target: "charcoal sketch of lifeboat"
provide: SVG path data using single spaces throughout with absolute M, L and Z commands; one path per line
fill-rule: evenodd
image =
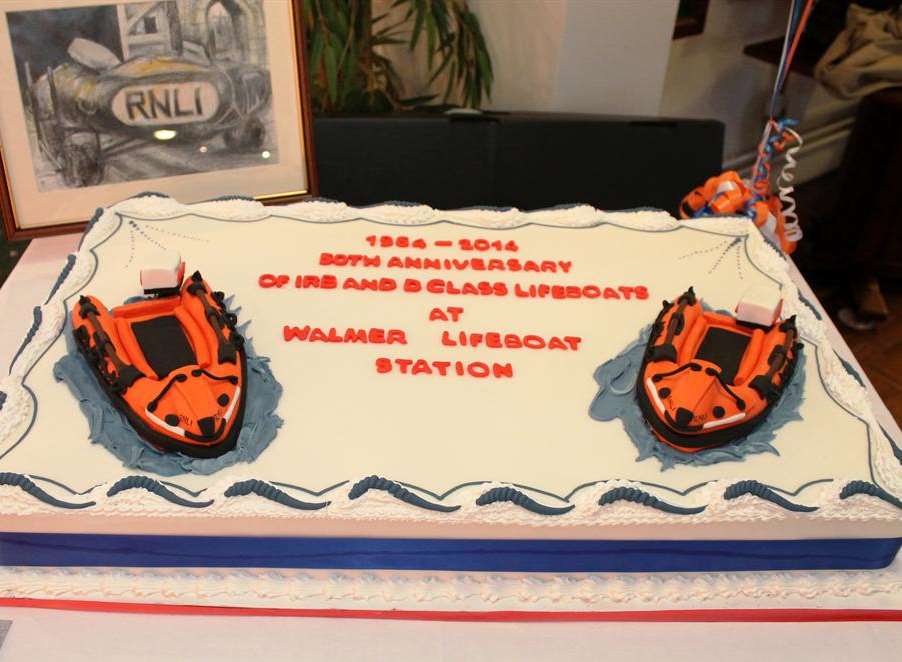
M 82 38 L 75 38 L 68 49 L 70 60 L 48 70 L 29 82 L 27 94 L 40 148 L 70 187 L 93 186 L 103 181 L 104 155 L 131 141 L 170 140 L 175 143 L 196 142 L 221 135 L 230 150 L 252 151 L 260 148 L 266 138 L 266 128 L 260 116 L 271 100 L 271 85 L 268 70 L 255 65 L 226 59 L 211 59 L 203 47 L 187 42 L 179 54 L 157 54 L 137 56 L 124 62 L 104 46 Z

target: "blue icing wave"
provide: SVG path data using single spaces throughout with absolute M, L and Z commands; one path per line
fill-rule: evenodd
M 94 501 L 79 503 L 74 503 L 63 501 L 52 496 L 45 491 L 25 475 L 12 472 L 2 472 L 0 475 L 0 485 L 5 485 L 18 487 L 23 491 L 33 497 L 51 506 L 68 509 L 78 509 L 87 508 L 95 505 Z
M 881 430 L 890 445 L 894 455 L 899 462 L 902 463 L 902 449 L 895 442 L 886 429 L 881 426 Z M 2 408 L 2 401 L 0 401 L 0 408 Z
M 798 296 L 800 301 L 810 309 L 812 313 L 818 320 L 822 320 L 823 318 L 821 314 L 814 304 L 810 301 L 803 295 L 801 291 L 798 291 Z
M 299 500 L 289 495 L 282 490 L 264 481 L 255 478 L 235 483 L 225 491 L 224 496 L 231 498 L 255 494 L 269 500 L 292 508 L 304 510 L 317 510 L 329 505 L 330 501 L 313 503 Z
M 415 494 L 399 483 L 376 475 L 372 475 L 359 481 L 352 486 L 348 494 L 349 499 L 357 499 L 371 489 L 376 489 L 385 491 L 401 501 L 425 509 L 442 512 L 452 512 L 459 509 L 460 505 L 447 506 L 430 502 Z
M 620 501 L 626 501 L 643 505 L 666 513 L 687 515 L 698 514 L 705 510 L 707 506 L 689 507 L 683 507 L 668 503 L 640 489 L 624 486 L 611 489 L 599 498 L 598 505 L 603 506 Z
M 841 364 L 846 371 L 851 377 L 857 381 L 860 386 L 864 387 L 865 385 L 864 381 L 859 372 L 854 368 L 850 362 L 845 359 L 837 352 L 835 352 L 836 357 L 838 358 Z
M 898 508 L 902 509 L 902 500 L 888 492 L 883 488 L 875 484 L 866 481 L 858 480 L 854 480 L 847 484 L 842 490 L 839 498 L 844 500 L 856 495 L 866 495 L 878 498 Z
M 3 405 L 4 405 L 7 398 L 7 396 L 5 392 L 0 391 L 0 411 L 2 411 Z
M 575 508 L 573 504 L 561 507 L 547 506 L 536 501 L 524 493 L 512 487 L 497 487 L 491 489 L 479 496 L 475 505 L 482 506 L 500 502 L 509 502 L 519 506 L 533 513 L 544 515 L 561 515 L 566 513 Z
M 593 376 L 600 387 L 588 410 L 593 419 L 605 422 L 620 418 L 626 432 L 638 450 L 637 462 L 652 458 L 660 460 L 662 471 L 680 465 L 706 466 L 725 461 L 741 461 L 747 456 L 765 452 L 780 455 L 772 443 L 779 428 L 792 420 L 801 420 L 799 409 L 802 402 L 805 377 L 805 352 L 800 352 L 792 381 L 785 390 L 780 400 L 773 408 L 764 422 L 751 433 L 742 439 L 723 446 L 691 453 L 681 452 L 659 441 L 651 431 L 644 419 L 635 398 L 635 384 L 651 329 L 651 324 L 640 332 L 639 337 L 617 356 L 607 361 L 596 370 Z
M 158 481 L 146 476 L 133 475 L 122 478 L 112 485 L 106 493 L 107 497 L 112 497 L 121 492 L 132 489 L 142 489 L 162 497 L 171 503 L 185 507 L 196 508 L 202 508 L 210 506 L 213 502 L 212 500 L 201 502 L 197 502 L 186 499 L 174 493 L 167 487 Z
M 247 385 L 244 417 L 235 448 L 221 456 L 214 458 L 193 458 L 177 453 L 163 453 L 151 447 L 136 434 L 124 416 L 108 399 L 84 359 L 75 348 L 69 321 L 64 333 L 69 352 L 58 360 L 53 369 L 55 378 L 66 383 L 89 422 L 91 441 L 102 445 L 128 468 L 166 476 L 173 476 L 188 473 L 210 475 L 223 468 L 241 462 L 253 462 L 274 439 L 283 420 L 274 413 L 283 389 L 271 372 L 268 359 L 255 354 L 250 339 L 245 342 L 247 357 Z
M 10 362 L 10 370 L 26 347 L 30 344 L 34 337 L 42 322 L 42 312 L 41 308 L 37 306 L 33 308 L 33 321 L 32 325 L 26 334 L 25 338 Z
M 56 293 L 62 284 L 66 279 L 74 266 L 77 257 L 73 254 L 68 254 L 66 263 L 54 283 L 46 300 L 45 303 L 50 301 Z
M 798 504 L 790 501 L 777 493 L 771 488 L 755 480 L 744 480 L 731 485 L 727 487 L 723 495 L 725 500 L 730 500 L 738 498 L 745 495 L 753 495 L 757 497 L 771 502 L 782 507 L 787 510 L 795 512 L 813 512 L 819 509 L 817 507 Z
M 78 248 L 80 251 L 81 249 L 86 237 L 102 216 L 105 210 L 101 207 L 98 207 L 90 220 L 88 221 L 79 241 Z

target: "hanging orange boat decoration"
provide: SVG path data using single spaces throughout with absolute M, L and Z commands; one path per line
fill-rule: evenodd
M 180 452 L 193 457 L 216 457 L 234 448 L 242 423 L 246 393 L 246 357 L 243 338 L 236 328 L 237 317 L 225 308 L 223 292 L 214 292 L 197 271 L 183 283 L 184 264 L 180 263 L 164 287 L 150 287 L 144 282 L 147 298 L 108 310 L 98 298 L 83 295 L 74 307 L 71 316 L 75 340 L 103 389 L 139 435 L 159 450 Z
M 672 303 L 666 301 L 652 328 L 637 381 L 637 398 L 644 416 L 656 436 L 663 442 L 681 451 L 694 452 L 726 444 L 746 436 L 763 422 L 791 380 L 801 348 L 794 317 L 780 320 L 782 301 L 767 293 L 757 299 L 745 300 L 737 306 L 736 316 L 706 310 L 691 288 Z

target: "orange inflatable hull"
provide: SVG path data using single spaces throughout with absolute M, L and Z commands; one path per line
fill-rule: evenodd
M 246 395 L 246 358 L 242 336 L 235 330 L 236 316 L 225 309 L 222 292 L 214 292 L 196 272 L 170 295 L 145 299 L 108 310 L 96 297 L 82 296 L 74 307 L 71 316 L 76 342 L 102 387 L 139 435 L 159 450 L 176 451 L 195 457 L 216 457 L 234 448 L 241 426 Z
M 666 301 L 655 322 L 644 355 L 636 387 L 639 405 L 651 429 L 661 441 L 684 452 L 695 452 L 733 442 L 747 435 L 762 423 L 792 377 L 800 349 L 794 318 L 779 320 L 769 327 L 746 324 L 729 315 L 705 310 L 691 288 L 672 303 Z

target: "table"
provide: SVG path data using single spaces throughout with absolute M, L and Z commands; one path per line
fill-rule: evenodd
M 790 659 L 896 660 L 902 647 L 902 628 L 899 623 L 527 623 L 463 623 L 250 617 L 228 617 L 87 613 L 0 607 L 0 618 L 14 621 L 0 652 L 0 660 L 57 658 L 64 649 L 67 660 L 117 660 L 144 659 L 148 653 L 159 659 L 186 659 L 247 660 L 252 654 L 267 661 L 302 658 L 344 660 L 379 658 L 431 660 L 584 659 L 642 659 L 665 656 L 671 661 Z M 67 253 L 75 251 L 79 238 L 76 234 L 33 240 L 0 292 L 0 309 L 5 317 L 0 340 L 0 365 L 7 365 L 30 325 L 32 308 L 44 299 Z M 842 337 L 821 308 L 832 345 L 864 377 L 878 421 L 892 436 L 902 436 L 898 425 L 878 396 Z M 818 300 L 793 264 L 790 274 L 804 296 L 813 303 Z

